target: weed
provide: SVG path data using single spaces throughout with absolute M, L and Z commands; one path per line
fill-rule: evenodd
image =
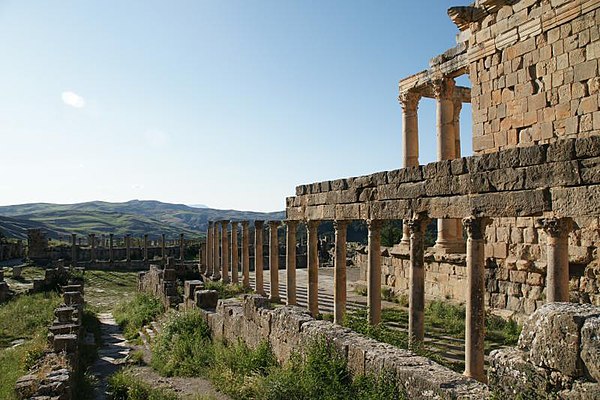
M 240 284 L 227 284 L 220 281 L 206 281 L 205 284 L 205 289 L 210 290 L 216 290 L 218 293 L 220 299 L 230 298 L 235 297 L 241 294 L 247 293 L 251 293 L 253 289 L 245 288 Z
M 145 293 L 137 293 L 133 300 L 118 304 L 113 313 L 116 321 L 124 330 L 124 336 L 128 339 L 133 339 L 137 337 L 141 328 L 152 321 L 165 311 L 164 306 L 158 298 L 152 295 Z
M 109 389 L 112 395 L 112 400 L 176 400 L 179 398 L 176 394 L 163 389 L 159 389 L 153 388 L 149 385 L 129 375 L 126 370 L 122 370 L 113 375 L 109 379 Z

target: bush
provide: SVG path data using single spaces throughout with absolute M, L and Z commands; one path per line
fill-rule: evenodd
M 214 361 L 214 350 L 210 343 L 210 329 L 198 310 L 191 310 L 183 313 L 174 314 L 164 323 L 161 331 L 152 344 L 152 366 L 163 375 L 170 376 L 200 376 L 205 368 Z
M 128 339 L 132 339 L 137 337 L 141 328 L 155 319 L 165 311 L 164 306 L 158 297 L 145 293 L 137 293 L 132 300 L 118 304 L 113 313 L 116 321 L 124 330 L 124 336 Z

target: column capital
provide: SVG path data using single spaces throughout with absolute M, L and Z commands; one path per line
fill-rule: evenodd
M 349 225 L 351 221 L 349 220 L 334 220 L 333 222 L 334 228 L 337 232 L 338 229 L 346 229 L 348 225 Z
M 208 227 L 211 228 L 213 227 L 214 223 L 213 221 L 207 221 Z
M 425 233 L 426 227 L 430 220 L 427 215 L 423 214 L 419 214 L 406 221 L 408 227 L 411 235 L 414 234 L 421 234 Z
M 306 223 L 306 225 L 309 230 L 316 229 L 317 229 L 320 224 L 321 221 L 319 220 L 307 220 Z
M 285 225 L 290 228 L 296 228 L 298 226 L 299 222 L 298 220 L 285 220 L 283 221 L 284 225 Z
M 255 220 L 254 223 L 255 229 L 262 229 L 264 226 L 264 220 Z
M 240 221 L 240 223 L 243 228 L 247 228 L 249 226 L 249 222 L 247 221 Z
M 383 224 L 383 221 L 378 219 L 368 219 L 367 221 L 368 229 L 371 231 L 380 231 Z
M 538 221 L 538 225 L 542 227 L 545 233 L 554 238 L 567 238 L 573 227 L 573 222 L 571 218 L 543 218 Z
M 281 225 L 281 221 L 277 220 L 272 220 L 268 221 L 269 228 L 271 229 L 275 228 L 276 230 Z
M 228 220 L 221 220 L 220 223 L 222 227 L 223 228 L 227 228 L 228 225 L 230 221 Z
M 434 93 L 435 99 L 452 99 L 454 94 L 455 82 L 453 78 L 444 77 L 444 78 L 439 79 L 432 81 L 432 85 Z
M 480 217 L 470 216 L 463 219 L 463 226 L 466 232 L 469 239 L 478 240 L 483 240 L 485 236 L 485 229 L 487 225 L 491 223 L 491 219 L 484 217 Z
M 418 104 L 422 96 L 418 93 L 410 90 L 405 92 L 401 92 L 398 98 L 398 100 L 405 113 L 416 112 L 418 108 Z

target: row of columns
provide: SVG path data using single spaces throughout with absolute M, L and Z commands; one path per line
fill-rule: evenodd
M 90 261 L 97 261 L 96 252 L 96 245 L 95 234 L 89 234 L 90 252 Z M 77 258 L 77 234 L 71 234 L 71 258 L 75 264 Z M 124 238 L 126 253 L 126 261 L 132 261 L 131 254 L 132 249 L 131 246 L 131 234 L 126 234 Z M 110 233 L 108 238 L 109 262 L 114 262 L 114 234 Z M 143 261 L 148 261 L 148 250 L 149 246 L 148 235 L 144 233 L 142 252 Z M 165 234 L 161 234 L 161 258 L 166 261 L 166 243 Z M 184 235 L 180 234 L 179 244 L 180 250 L 180 260 L 184 259 L 185 246 Z
M 465 337 L 465 375 L 484 382 L 485 294 L 485 229 L 491 220 L 487 218 L 471 216 L 461 220 L 467 236 L 466 246 L 467 282 Z M 425 283 L 424 238 L 429 218 L 423 213 L 405 222 L 409 232 L 410 251 L 409 290 L 409 348 L 419 347 L 424 338 Z M 547 234 L 547 298 L 549 302 L 568 301 L 569 276 L 568 271 L 568 235 L 572 226 L 570 219 L 547 218 L 540 222 Z M 368 220 L 368 230 L 367 303 L 369 324 L 375 325 L 381 323 L 381 220 Z M 348 220 L 337 220 L 333 222 L 335 227 L 334 270 L 334 322 L 341 325 L 346 311 L 346 247 Z M 228 221 L 221 221 L 217 223 L 209 222 L 207 243 L 213 244 L 212 257 L 213 263 L 208 265 L 207 274 L 228 281 L 229 240 Z M 318 286 L 318 229 L 320 221 L 310 219 L 306 224 L 308 244 L 308 308 L 312 316 L 319 315 Z M 296 238 L 298 221 L 286 221 L 286 271 L 287 305 L 296 305 Z M 279 287 L 278 262 L 279 258 L 278 229 L 282 224 L 278 221 L 269 221 L 270 299 L 279 301 Z M 263 221 L 255 221 L 255 291 L 265 296 L 263 274 Z M 241 264 L 244 286 L 249 287 L 249 237 L 248 222 L 242 222 Z M 231 240 L 232 280 L 237 283 L 238 258 L 237 223 L 232 223 Z M 219 257 L 219 224 L 221 235 L 221 257 Z
M 462 102 L 459 98 L 454 96 L 455 82 L 453 78 L 446 77 L 432 82 L 434 96 L 436 101 L 437 157 L 439 161 L 444 160 L 450 160 L 461 157 L 460 144 L 460 112 L 462 108 Z M 402 167 L 419 166 L 418 104 L 422 96 L 419 92 L 414 90 L 401 93 L 399 99 L 402 109 L 403 131 L 402 129 L 403 153 Z M 460 221 L 455 219 L 438 219 L 438 234 L 435 246 L 436 251 L 451 253 L 464 251 L 464 244 L 462 238 L 462 230 Z M 404 223 L 402 243 L 407 246 L 410 241 L 408 225 Z

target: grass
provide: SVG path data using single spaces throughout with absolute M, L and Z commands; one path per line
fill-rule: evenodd
M 216 290 L 220 299 L 230 298 L 239 296 L 241 294 L 247 293 L 251 293 L 252 289 L 248 288 L 244 288 L 241 284 L 234 284 L 232 283 L 226 284 L 221 281 L 206 281 L 205 284 L 205 290 Z
M 395 381 L 387 374 L 378 377 L 368 376 L 351 378 L 346 361 L 336 350 L 332 344 L 323 340 L 316 340 L 307 347 L 305 356 L 296 353 L 286 365 L 280 366 L 267 343 L 263 342 L 256 349 L 252 349 L 242 342 L 226 345 L 219 341 L 212 341 L 209 327 L 197 311 L 191 310 L 183 313 L 171 315 L 154 341 L 153 350 L 152 366 L 163 375 L 172 376 L 203 376 L 209 378 L 218 389 L 234 399 L 261 399 L 272 400 L 295 399 L 357 399 L 361 400 L 396 399 L 402 398 Z
M 54 309 L 60 302 L 60 298 L 55 292 L 30 295 L 22 295 L 0 306 L 0 398 L 9 400 L 16 399 L 14 388 L 17 379 L 26 373 L 28 369 L 43 355 L 47 345 L 46 335 L 48 326 L 54 317 L 53 313 Z M 24 343 L 16 347 L 8 347 L 12 341 L 17 339 L 25 339 Z
M 86 302 L 95 308 L 104 312 L 113 310 L 118 303 L 133 298 L 137 288 L 137 272 L 131 272 L 103 271 L 86 270 L 84 274 L 85 290 L 85 294 Z
M 127 374 L 127 372 L 122 370 L 113 375 L 109 379 L 109 389 L 112 394 L 112 400 L 177 400 L 178 396 L 174 393 L 163 389 L 152 388 L 151 386 Z
M 144 293 L 136 293 L 133 299 L 122 302 L 117 305 L 113 312 L 116 321 L 123 329 L 125 338 L 130 339 L 135 339 L 138 335 L 141 328 L 155 319 L 165 311 L 164 305 L 158 298 L 150 294 Z

